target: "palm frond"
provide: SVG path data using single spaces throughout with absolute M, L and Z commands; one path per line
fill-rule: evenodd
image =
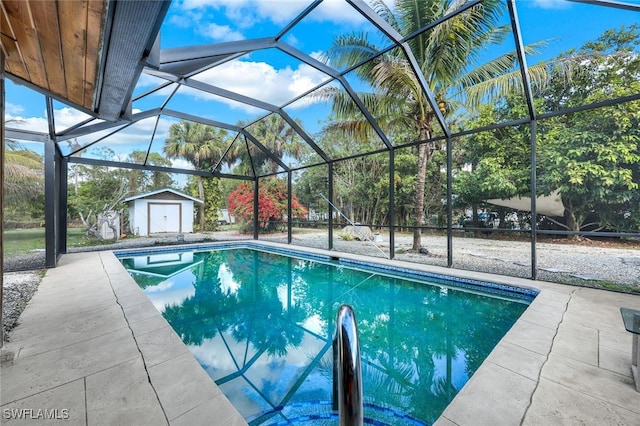
M 332 45 L 320 58 L 320 60 L 337 69 L 345 69 L 362 62 L 376 54 L 380 49 L 369 41 L 366 33 L 351 33 L 336 37 Z
M 417 92 L 422 92 L 418 81 L 409 64 L 406 60 L 399 59 L 395 59 L 390 61 L 382 61 L 376 64 L 372 71 L 372 75 L 377 86 L 381 88 L 386 92 L 401 97 L 412 96 L 417 99 Z
M 5 197 L 5 202 L 9 204 L 18 202 L 26 197 L 28 198 L 36 196 L 43 193 L 44 187 L 43 164 L 25 156 L 20 156 L 8 151 L 6 154 L 4 168 L 4 180 L 3 185 Z
M 447 20 L 429 32 L 426 47 L 425 59 L 422 63 L 424 66 L 423 71 L 428 79 L 436 79 L 442 82 L 448 82 L 455 81 L 461 71 L 468 67 L 469 61 L 476 53 L 486 45 L 487 40 L 499 39 L 505 30 L 497 25 L 499 19 L 505 7 L 500 3 L 490 1 L 479 4 L 452 18 Z M 443 16 L 460 7 L 460 2 L 454 2 L 449 9 L 442 12 Z
M 465 88 L 464 93 L 467 98 L 466 104 L 470 108 L 474 109 L 478 107 L 489 98 L 496 98 L 503 97 L 509 94 L 524 94 L 524 89 L 522 83 L 521 72 L 517 70 L 512 72 L 497 76 Z M 540 90 L 548 85 L 551 79 L 548 64 L 542 63 L 528 68 L 531 85 L 534 90 Z
M 334 90 L 332 94 L 332 115 L 336 118 L 340 119 L 343 118 L 347 119 L 352 118 L 355 116 L 361 115 L 361 110 L 349 95 L 344 91 L 338 90 Z M 359 97 L 362 101 L 363 97 L 363 94 L 359 94 Z
M 392 27 L 397 31 L 401 33 L 401 27 L 400 23 L 396 18 L 391 9 L 384 0 L 371 0 L 368 5 L 383 19 Z
M 358 120 L 346 120 L 333 121 L 323 128 L 323 132 L 340 132 L 344 137 L 359 140 L 365 140 L 378 137 L 377 136 L 374 130 L 365 118 Z
M 463 76 L 459 79 L 458 84 L 462 90 L 482 83 L 488 80 L 500 77 L 500 76 L 517 70 L 518 59 L 515 52 L 510 52 L 499 57 L 490 62 L 473 69 L 467 74 Z

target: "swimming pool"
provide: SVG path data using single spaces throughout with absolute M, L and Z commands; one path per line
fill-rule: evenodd
M 117 253 L 122 263 L 189 348 L 201 365 L 250 424 L 288 424 L 309 421 L 335 423 L 331 410 L 332 362 L 331 343 L 337 308 L 344 302 L 354 307 L 360 334 L 364 388 L 365 416 L 370 424 L 429 424 L 435 421 L 501 338 L 526 308 L 535 295 L 531 290 L 505 289 L 494 285 L 483 288 L 481 283 L 466 280 L 457 283 L 440 276 L 425 282 L 426 275 L 381 265 L 332 260 L 326 256 L 293 255 L 289 249 L 275 253 L 244 246 L 237 248 L 228 245 L 222 249 L 205 248 Z

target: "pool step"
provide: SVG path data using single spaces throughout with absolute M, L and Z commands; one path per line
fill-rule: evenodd
M 337 412 L 332 411 L 331 401 L 311 401 L 292 403 L 266 412 L 248 423 L 252 426 L 256 425 L 273 426 L 282 426 L 296 424 L 304 424 L 317 426 L 326 425 L 336 426 L 338 420 L 338 416 Z M 427 424 L 394 410 L 364 403 L 364 424 L 380 426 L 392 426 L 400 424 L 407 425 L 423 426 Z

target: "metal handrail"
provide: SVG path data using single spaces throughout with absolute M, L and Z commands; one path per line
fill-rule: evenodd
M 363 400 L 361 362 L 358 332 L 354 310 L 351 306 L 344 304 L 338 310 L 336 322 L 336 331 L 333 342 L 333 354 L 334 358 L 333 373 L 333 409 L 339 412 L 339 426 L 363 426 Z

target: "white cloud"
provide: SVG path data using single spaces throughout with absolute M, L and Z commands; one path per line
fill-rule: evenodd
M 200 22 L 203 18 L 203 14 L 200 12 L 192 10 L 187 10 L 183 13 L 177 14 L 171 16 L 169 20 L 170 23 L 180 28 L 189 28 L 193 26 L 195 22 Z
M 147 88 L 152 88 L 157 87 L 167 82 L 166 80 L 147 74 L 143 72 L 140 76 L 136 85 L 136 89 Z M 161 95 L 166 96 L 172 93 L 173 87 L 172 85 L 168 85 L 168 86 L 162 89 L 158 90 L 153 93 L 155 95 Z M 140 92 L 136 91 L 136 95 L 140 95 Z
M 292 46 L 296 47 L 300 45 L 300 41 L 292 34 L 290 33 L 284 37 L 285 42 Z
M 201 22 L 203 10 L 215 10 L 224 13 L 225 17 L 236 25 L 237 29 L 230 28 L 230 32 L 236 32 L 240 29 L 247 29 L 266 20 L 278 25 L 284 25 L 289 23 L 303 10 L 307 3 L 299 0 L 218 0 L 213 4 L 208 0 L 184 0 L 179 7 L 188 14 L 200 13 L 200 19 L 191 22 Z M 344 0 L 325 0 L 304 19 L 317 22 L 329 22 L 347 24 L 360 24 L 366 20 Z M 178 16 L 172 18 L 172 22 L 182 25 L 185 20 Z
M 245 38 L 242 33 L 234 30 L 227 25 L 218 25 L 214 23 L 211 23 L 199 28 L 199 32 L 203 35 L 212 39 L 220 41 L 233 41 L 242 40 Z
M 301 64 L 296 68 L 287 67 L 280 69 L 276 69 L 272 65 L 262 62 L 240 61 L 233 61 L 204 72 L 193 78 L 252 98 L 276 105 L 280 105 L 316 86 L 327 79 L 326 75 L 305 64 Z M 214 97 L 204 92 L 193 90 L 188 92 L 193 96 L 204 99 L 210 99 Z M 227 103 L 233 108 L 241 108 L 248 112 L 255 112 L 255 108 L 232 102 Z
M 364 17 L 343 0 L 325 0 L 309 15 L 309 19 L 320 22 L 330 22 L 344 24 L 359 24 L 366 21 Z
M 7 123 L 7 128 L 16 129 L 22 129 L 30 131 L 44 133 L 48 133 L 48 123 L 45 117 L 24 117 L 20 115 L 5 114 L 5 119 Z
M 90 115 L 69 107 L 65 107 L 57 110 L 56 109 L 54 115 L 55 119 L 56 131 L 64 130 L 70 127 L 91 117 Z
M 24 112 L 24 110 L 25 110 L 23 106 L 14 104 L 7 102 L 5 106 L 5 112 L 9 114 L 18 115 Z
M 256 18 L 263 19 L 269 19 L 271 22 L 280 24 L 287 23 L 297 15 L 307 4 L 298 0 L 282 0 L 278 1 L 270 0 L 217 0 L 214 5 L 210 0 L 184 0 L 181 7 L 187 10 L 194 10 L 212 7 L 217 10 L 224 10 L 225 15 L 240 26 L 246 27 L 255 24 Z
M 194 168 L 193 164 L 183 159 L 172 159 L 171 162 L 171 167 L 174 168 L 193 170 Z
M 324 55 L 324 52 L 320 51 L 314 51 L 310 53 L 309 56 L 321 62 Z

